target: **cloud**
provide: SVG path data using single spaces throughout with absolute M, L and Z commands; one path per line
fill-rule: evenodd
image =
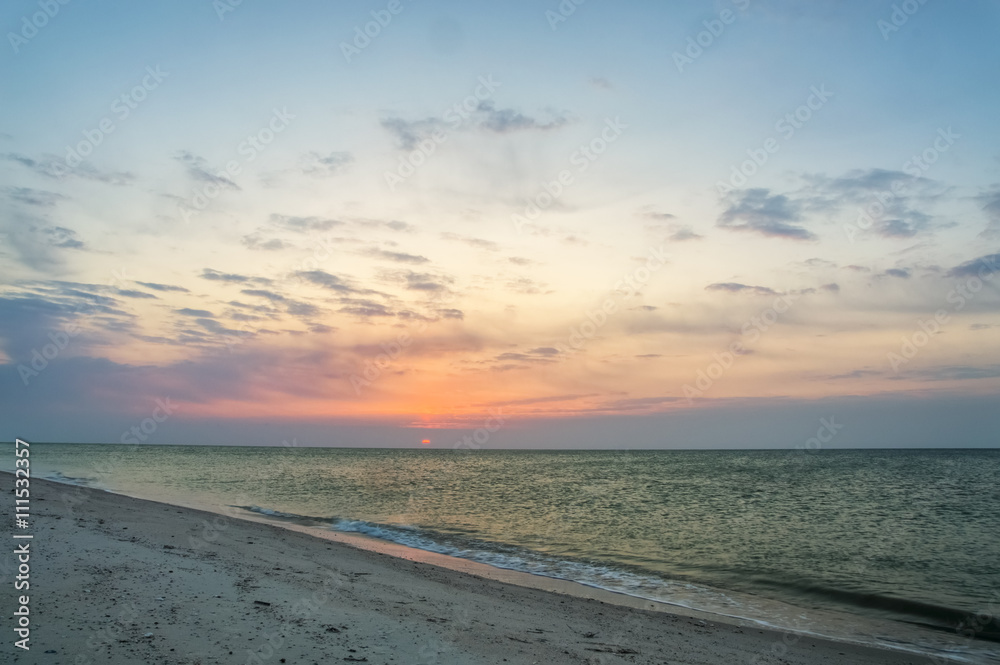
M 780 295 L 771 288 L 759 286 L 752 286 L 739 283 L 729 282 L 725 283 L 713 283 L 704 288 L 708 291 L 722 291 L 732 293 L 745 293 L 755 295 Z
M 464 243 L 473 247 L 490 251 L 499 251 L 499 245 L 495 242 L 488 240 L 447 232 L 443 232 L 440 236 L 445 239 Z
M 852 221 L 866 218 L 873 232 L 883 237 L 893 239 L 906 239 L 922 233 L 954 225 L 950 223 L 936 223 L 934 217 L 925 211 L 930 204 L 938 200 L 947 192 L 947 188 L 934 180 L 910 175 L 901 171 L 878 169 L 856 169 L 835 178 L 819 175 L 804 176 L 809 185 L 798 193 L 800 200 L 807 209 L 829 212 L 839 211 L 846 206 L 853 206 Z
M 366 299 L 345 299 L 341 302 L 349 303 L 337 311 L 364 318 L 373 317 L 384 317 L 393 316 L 394 312 L 385 305 Z
M 994 276 L 1000 269 L 1000 253 L 996 253 L 986 255 L 963 263 L 948 271 L 946 276 L 951 277 L 981 277 L 985 275 Z
M 395 252 L 372 248 L 364 252 L 365 255 L 375 258 L 384 259 L 399 263 L 420 264 L 429 262 L 428 258 L 422 256 L 399 252 Z
M 705 236 L 696 233 L 688 226 L 678 226 L 671 234 L 668 238 L 671 241 L 678 242 L 701 239 Z
M 983 209 L 988 221 L 987 225 L 980 235 L 981 237 L 989 239 L 995 239 L 1000 238 L 1000 185 L 995 185 L 992 189 L 978 198 L 983 204 Z
M 285 312 L 292 316 L 302 318 L 307 320 L 321 313 L 321 309 L 311 303 L 300 301 L 293 299 L 271 290 L 257 289 L 242 289 L 241 293 L 252 296 L 265 298 L 274 303 L 278 303 L 284 306 Z M 275 310 L 268 308 L 252 308 L 256 311 L 261 311 L 270 313 Z M 236 302 L 230 302 L 231 305 L 245 307 L 249 307 Z M 232 317 L 235 318 L 245 318 L 243 317 Z
M 892 269 L 888 269 L 879 275 L 877 276 L 884 276 L 893 277 L 901 279 L 910 279 L 911 274 L 908 270 L 904 269 L 898 269 L 894 268 Z
M 886 238 L 911 238 L 920 233 L 931 229 L 934 218 L 922 212 L 909 209 L 906 213 L 908 219 L 897 218 L 893 219 L 881 219 L 875 223 L 873 229 L 879 235 Z
M 510 262 L 520 266 L 526 266 L 534 264 L 536 262 L 526 258 L 520 257 L 509 257 L 508 260 Z
M 954 365 L 923 369 L 917 369 L 901 372 L 899 376 L 890 377 L 897 379 L 913 379 L 927 381 L 955 381 L 976 380 L 1000 377 L 1000 364 L 985 364 L 976 366 L 964 365 Z
M 242 190 L 239 186 L 227 177 L 211 173 L 208 168 L 206 160 L 199 156 L 187 151 L 181 151 L 174 157 L 184 165 L 189 176 L 194 180 L 198 182 L 213 184 L 219 187 L 237 191 Z
M 117 289 L 116 292 L 120 296 L 138 299 L 157 299 L 157 296 L 144 292 L 133 290 L 121 289 Z
M 254 283 L 268 285 L 274 282 L 270 279 L 230 273 L 224 273 L 211 269 L 205 268 L 202 272 L 201 277 L 207 280 L 224 282 L 228 283 L 243 284 Z
M 319 269 L 308 271 L 300 271 L 293 273 L 293 276 L 306 281 L 317 286 L 340 293 L 354 293 L 359 291 L 348 282 L 348 280 Z
M 304 217 L 300 216 L 287 216 L 274 213 L 270 215 L 269 220 L 270 224 L 285 230 L 300 233 L 307 233 L 319 231 L 326 231 L 338 226 L 342 226 L 344 222 L 328 218 L 324 218 L 313 216 Z
M 634 398 L 616 400 L 603 403 L 598 408 L 602 410 L 617 411 L 645 411 L 673 403 L 678 402 L 681 398 L 674 396 L 662 396 L 658 397 Z
M 493 100 L 484 100 L 469 114 L 459 129 L 489 134 L 506 134 L 525 131 L 548 131 L 560 128 L 569 123 L 569 117 L 563 113 L 553 113 L 548 121 L 543 121 L 510 108 L 497 109 Z M 433 135 L 455 130 L 454 123 L 445 122 L 443 118 L 431 117 L 410 121 L 397 117 L 387 117 L 380 120 L 380 125 L 393 136 L 397 145 L 403 151 L 413 151 L 421 141 L 429 138 Z
M 179 286 L 137 281 L 135 283 L 150 289 L 165 292 L 191 292 L 187 289 Z
M 656 221 L 668 221 L 676 219 L 676 215 L 671 213 L 657 212 L 648 206 L 641 209 L 639 213 L 642 217 Z
M 521 277 L 507 281 L 506 286 L 513 291 L 524 294 L 531 295 L 541 294 L 550 292 L 547 288 L 546 284 L 524 277 Z
M 45 242 L 50 246 L 59 248 L 80 249 L 84 249 L 84 244 L 79 238 L 75 231 L 60 226 L 43 227 L 42 232 L 45 237 Z
M 42 207 L 51 207 L 61 200 L 68 198 L 55 192 L 24 187 L 6 187 L 2 190 L 7 194 L 8 198 L 19 203 Z
M 356 220 L 353 224 L 368 228 L 386 228 L 393 231 L 411 233 L 417 230 L 417 227 L 406 222 L 395 220 Z
M 606 90 L 614 89 L 612 83 L 607 79 L 603 77 L 592 77 L 587 81 L 594 87 Z
M 728 207 L 718 218 L 717 226 L 732 230 L 754 232 L 769 237 L 775 237 L 799 240 L 815 240 L 818 236 L 797 224 L 802 221 L 801 206 L 784 195 L 771 195 L 768 189 L 755 188 L 746 190 L 736 190 L 726 195 L 723 200 Z
M 430 118 L 414 121 L 407 121 L 398 117 L 389 117 L 380 120 L 380 125 L 394 137 L 399 148 L 405 151 L 412 151 L 421 140 L 428 138 L 433 134 L 443 130 L 445 123 L 440 118 Z
M 207 318 L 213 318 L 216 316 L 211 312 L 206 310 L 186 308 L 182 308 L 173 310 L 177 313 L 185 316 L 189 316 Z
M 330 176 L 337 175 L 347 170 L 355 161 L 353 156 L 350 152 L 338 151 L 322 154 L 311 150 L 304 156 L 303 161 L 302 173 L 315 176 Z
M 399 284 L 408 291 L 415 291 L 439 293 L 445 293 L 454 281 L 452 277 L 446 275 L 427 272 L 415 272 L 411 270 L 382 270 L 379 274 L 379 279 Z
M 68 176 L 74 176 L 84 179 L 116 185 L 123 185 L 131 183 L 136 177 L 130 172 L 108 172 L 99 170 L 89 162 L 83 162 L 72 168 L 67 165 L 64 159 L 54 155 L 45 155 L 38 160 L 16 153 L 6 153 L 2 158 L 19 164 L 40 175 L 56 179 L 62 179 Z
M 464 320 L 464 312 L 461 310 L 453 308 L 437 309 L 436 312 L 441 318 L 449 319 Z
M 565 115 L 555 115 L 551 121 L 544 122 L 518 112 L 512 109 L 497 109 L 492 100 L 485 100 L 480 103 L 476 110 L 478 117 L 478 127 L 489 132 L 504 134 L 518 131 L 531 130 L 548 131 L 566 125 L 569 121 Z
M 258 233 L 253 234 L 246 235 L 241 238 L 241 243 L 249 249 L 265 251 L 275 251 L 284 249 L 291 246 L 280 239 L 274 238 L 267 240 L 263 240 Z

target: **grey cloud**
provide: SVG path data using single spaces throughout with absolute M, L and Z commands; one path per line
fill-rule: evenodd
M 205 268 L 200 276 L 204 279 L 214 281 L 218 281 L 227 283 L 244 284 L 252 283 L 268 285 L 274 283 L 270 279 L 230 273 L 224 273 L 211 269 Z
M 108 172 L 99 170 L 89 162 L 83 162 L 72 168 L 66 165 L 65 160 L 55 155 L 45 155 L 40 159 L 35 159 L 16 153 L 9 153 L 2 155 L 4 159 L 17 163 L 40 175 L 56 179 L 61 179 L 71 175 L 84 179 L 116 185 L 127 185 L 135 179 L 134 173 L 126 172 Z
M 166 292 L 172 291 L 177 292 L 189 292 L 189 290 L 183 287 L 172 285 L 166 285 L 164 284 L 136 281 L 136 283 L 147 288 L 154 290 Z
M 375 248 L 364 251 L 364 254 L 370 257 L 384 259 L 399 263 L 420 264 L 429 262 L 429 259 L 423 256 L 416 255 L 400 252 L 395 252 Z
M 313 151 L 311 151 L 304 156 L 305 164 L 301 170 L 307 175 L 326 176 L 336 175 L 347 170 L 350 165 L 355 161 L 353 156 L 350 152 L 338 151 L 323 154 Z
M 443 232 L 440 236 L 445 239 L 464 243 L 477 248 L 492 251 L 496 251 L 500 248 L 497 243 L 492 241 L 448 232 Z M 513 258 L 511 261 L 516 263 Z
M 246 235 L 241 238 L 241 243 L 249 249 L 265 251 L 275 251 L 287 248 L 289 245 L 280 239 L 274 238 L 267 240 L 263 240 L 260 235 L 255 233 L 255 234 Z
M 211 312 L 206 310 L 186 308 L 175 309 L 176 313 L 186 316 L 190 316 L 204 318 L 213 318 L 216 316 Z
M 117 289 L 116 292 L 120 296 L 138 299 L 158 299 L 155 295 L 140 291 L 124 289 Z
M 770 237 L 777 237 L 798 240 L 816 240 L 817 236 L 798 224 L 802 221 L 801 206 L 784 195 L 771 195 L 768 189 L 755 188 L 746 190 L 738 190 L 727 194 L 723 201 L 728 206 L 718 219 L 717 226 L 728 229 L 753 232 Z
M 311 271 L 299 271 L 294 273 L 294 276 L 313 284 L 339 293 L 354 293 L 359 291 L 354 287 L 345 279 L 321 270 L 313 270 Z
M 994 275 L 1000 268 L 1000 253 L 996 253 L 986 255 L 963 263 L 948 271 L 947 277 L 968 277 L 986 275 Z
M 722 291 L 732 293 L 748 293 L 754 295 L 778 295 L 778 293 L 771 288 L 759 286 L 754 286 L 731 282 L 724 283 L 713 283 L 704 288 L 708 291 Z
M 183 163 L 190 178 L 198 182 L 202 182 L 212 184 L 226 189 L 238 191 L 242 189 L 234 182 L 227 177 L 212 173 L 208 168 L 206 160 L 199 156 L 187 151 L 180 151 L 176 156 L 177 160 Z
M 51 207 L 61 200 L 65 200 L 67 197 L 57 193 L 45 190 L 41 190 L 25 187 L 6 187 L 3 190 L 11 200 L 23 204 L 44 207 Z
M 332 219 L 313 216 L 304 217 L 300 216 L 288 216 L 274 213 L 270 215 L 269 221 L 273 225 L 286 230 L 301 233 L 305 233 L 317 231 L 325 231 L 344 224 L 344 222 Z

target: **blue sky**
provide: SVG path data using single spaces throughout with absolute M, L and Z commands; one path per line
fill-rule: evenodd
M 875 399 L 891 413 L 927 414 L 957 400 L 987 406 L 1000 388 L 1000 280 L 992 279 L 1000 246 L 1000 151 L 996 121 L 1000 8 L 995 3 L 881 2 L 562 3 L 240 3 L 203 1 L 179 3 L 8 3 L 0 13 L 6 42 L 0 72 L 6 102 L 0 110 L 0 374 L 6 437 L 106 441 L 168 397 L 180 406 L 149 442 L 270 442 L 248 420 L 265 419 L 281 431 L 308 426 L 311 443 L 406 445 L 427 428 L 456 432 L 476 427 L 491 407 L 510 413 L 506 446 L 539 446 L 541 430 L 561 445 L 604 446 L 593 419 L 626 431 L 642 446 L 684 447 L 684 440 L 662 434 L 712 422 L 711 436 L 685 435 L 694 446 L 741 445 L 740 410 L 760 404 L 794 422 L 825 407 L 847 409 L 855 398 Z M 991 407 L 947 429 L 966 433 L 940 445 L 990 445 Z M 859 445 L 904 445 L 913 438 L 904 427 L 874 436 L 870 427 L 849 440 Z M 752 445 L 794 445 L 786 429 L 761 423 Z M 367 45 L 355 35 L 380 16 L 384 23 Z

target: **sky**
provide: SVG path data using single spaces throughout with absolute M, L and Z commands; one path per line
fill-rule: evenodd
M 15 2 L 3 3 L 0 122 L 0 439 L 78 442 L 360 446 L 650 448 L 997 446 L 1000 420 L 1000 128 L 999 7 L 995 2 L 722 0 L 715 2 L 297 2 Z

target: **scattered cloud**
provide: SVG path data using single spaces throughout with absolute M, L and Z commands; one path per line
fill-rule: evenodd
M 2 158 L 20 165 L 40 175 L 55 179 L 62 179 L 69 176 L 115 185 L 125 185 L 131 183 L 135 178 L 134 174 L 127 172 L 114 172 L 102 171 L 89 162 L 83 162 L 70 169 L 64 159 L 54 155 L 45 155 L 39 159 L 34 159 L 18 153 L 5 153 Z
M 163 292 L 191 292 L 186 288 L 173 285 L 136 281 L 135 283 L 150 289 Z
M 248 284 L 253 283 L 267 285 L 273 283 L 273 280 L 265 278 L 249 276 L 238 274 L 220 272 L 213 269 L 205 268 L 200 275 L 203 279 L 238 284 Z
M 400 252 L 389 251 L 375 248 L 364 251 L 364 254 L 370 257 L 388 260 L 399 263 L 420 264 L 429 262 L 429 259 L 423 256 L 416 255 Z
M 719 291 L 733 293 L 742 293 L 754 295 L 780 295 L 776 291 L 768 287 L 754 286 L 731 282 L 724 283 L 714 283 L 705 287 L 705 290 L 712 291 Z
M 241 188 L 235 183 L 227 177 L 213 173 L 210 170 L 205 159 L 188 151 L 182 150 L 175 155 L 175 159 L 183 164 L 189 177 L 198 182 L 212 184 L 224 189 L 239 191 Z
M 488 240 L 447 232 L 443 232 L 440 236 L 445 239 L 460 242 L 476 248 L 491 251 L 499 251 L 499 245 L 495 242 Z
M 269 223 L 273 226 L 288 231 L 299 233 L 307 233 L 319 231 L 326 231 L 338 226 L 342 226 L 344 222 L 328 218 L 324 218 L 313 216 L 289 216 L 274 213 L 269 216 Z
M 6 187 L 1 191 L 5 192 L 9 199 L 22 204 L 43 207 L 49 207 L 53 206 L 58 202 L 67 198 L 60 194 L 46 190 L 42 190 L 25 187 Z
M 801 206 L 784 195 L 772 195 L 768 189 L 756 188 L 744 190 L 736 190 L 726 195 L 723 200 L 727 207 L 718 218 L 717 226 L 732 230 L 754 232 L 769 237 L 787 238 L 797 240 L 816 240 L 817 236 L 799 224 L 802 220 Z
M 309 151 L 303 158 L 302 172 L 307 175 L 320 176 L 331 176 L 345 172 L 355 160 L 353 155 L 349 152 L 343 151 L 336 151 L 324 154 L 313 151 Z

